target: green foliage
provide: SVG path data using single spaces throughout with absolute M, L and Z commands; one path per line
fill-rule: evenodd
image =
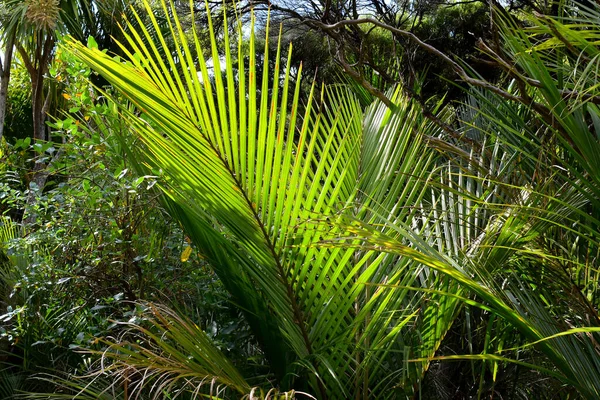
M 458 381 L 456 387 L 471 386 L 463 392 L 479 396 L 499 390 L 511 390 L 500 375 L 520 373 L 512 365 L 535 370 L 552 377 L 543 388 L 550 391 L 566 384 L 580 395 L 591 399 L 598 396 L 597 333 L 594 288 L 583 297 L 571 279 L 584 275 L 590 288 L 589 256 L 597 253 L 597 183 L 598 141 L 595 102 L 597 49 L 588 40 L 596 34 L 577 18 L 566 22 L 532 17 L 527 32 L 505 20 L 501 32 L 515 85 L 495 92 L 478 91 L 461 115 L 464 140 L 457 141 L 421 118 L 419 107 L 392 92 L 393 111 L 376 103 L 363 112 L 356 99 L 341 87 L 325 89 L 318 100 L 311 98 L 301 119 L 297 114 L 297 90 L 288 112 L 290 64 L 281 78 L 277 62 L 272 78 L 265 67 L 261 83 L 253 56 L 254 38 L 251 33 L 249 65 L 239 61 L 236 75 L 225 34 L 225 69 L 214 69 L 214 81 L 208 80 L 203 50 L 197 41 L 189 45 L 174 16 L 171 34 L 180 52 L 177 59 L 163 56 L 134 36 L 126 39 L 137 52 L 126 64 L 73 43 L 77 56 L 96 69 L 144 113 L 142 121 L 129 107 L 120 109 L 146 146 L 133 154 L 141 167 L 161 171 L 161 187 L 171 214 L 178 219 L 246 314 L 280 389 L 302 389 L 323 398 L 412 396 L 427 389 L 419 386 L 432 361 L 457 359 L 471 361 L 471 382 Z M 181 348 L 162 347 L 139 358 L 118 356 L 125 342 L 115 342 L 105 357 L 118 360 L 115 369 L 139 368 L 154 376 L 147 382 L 178 382 L 177 374 L 160 369 L 166 358 L 177 364 L 180 354 L 198 348 L 213 352 L 214 344 L 198 332 L 196 340 L 179 342 Z M 185 374 L 199 383 L 214 376 L 241 394 L 247 394 L 248 386 L 231 383 L 238 371 L 219 367 L 223 356 L 212 352 L 211 363 L 197 361 L 199 370 Z M 457 345 L 446 338 L 459 317 L 466 319 L 468 353 L 452 357 L 444 345 Z M 172 313 L 159 329 L 168 337 L 183 329 Z M 523 104 L 508 103 L 503 99 L 518 90 Z M 596 11 L 579 10 L 576 17 L 596 18 Z M 211 46 L 213 60 L 218 59 L 217 41 L 213 35 Z M 578 244 L 570 251 L 560 243 L 567 238 Z M 201 82 L 192 66 L 197 62 L 204 77 Z M 481 362 L 486 373 L 477 372 L 474 362 Z M 446 151 L 441 155 L 423 139 Z M 439 118 L 448 118 L 448 111 L 438 110 Z
M 6 142 L 4 136 L 0 142 L 0 216 L 4 216 L 8 215 L 17 220 L 21 213 L 20 211 L 25 203 L 24 189 L 25 167 L 25 156 L 30 143 L 30 139 L 20 139 L 12 146 Z
M 507 75 L 515 81 L 503 92 L 476 89 L 462 117 L 464 134 L 472 142 L 467 146 L 468 156 L 448 164 L 447 177 L 440 180 L 442 206 L 434 208 L 439 214 L 456 220 L 451 229 L 436 237 L 446 240 L 434 247 L 414 235 L 407 226 L 396 226 L 402 241 L 384 236 L 373 228 L 353 228 L 356 235 L 368 243 L 414 259 L 458 281 L 482 302 L 476 306 L 488 313 L 490 321 L 501 316 L 503 323 L 488 326 L 487 342 L 481 354 L 454 356 L 439 355 L 439 359 L 486 360 L 487 365 L 510 361 L 555 377 L 567 386 L 563 389 L 551 383 L 543 391 L 554 391 L 562 397 L 578 396 L 596 399 L 600 387 L 597 344 L 599 327 L 595 289 L 598 283 L 594 276 L 591 258 L 598 252 L 598 156 L 600 149 L 598 129 L 594 123 L 598 110 L 594 105 L 598 78 L 595 67 L 598 49 L 587 39 L 597 35 L 588 23 L 598 17 L 598 9 L 565 8 L 566 17 L 560 20 L 543 17 L 529 17 L 529 27 L 524 29 L 512 20 L 505 20 L 500 28 L 503 41 L 502 56 L 490 51 L 490 55 L 506 66 Z M 509 343 L 490 340 L 508 328 L 520 334 Z M 523 95 L 518 102 L 505 100 L 513 93 Z M 506 359 L 506 353 L 519 349 L 518 358 Z M 484 387 L 482 377 L 478 392 Z M 580 61 L 587 58 L 585 66 Z M 475 234 L 468 234 L 475 227 Z
M 16 382 L 42 392 L 55 390 L 45 380 L 26 382 L 22 377 L 41 371 L 72 373 L 86 368 L 92 360 L 89 355 L 78 353 L 79 348 L 100 348 L 100 338 L 110 334 L 118 335 L 122 328 L 115 321 L 135 319 L 137 312 L 131 302 L 142 299 L 170 300 L 195 318 L 234 361 L 256 354 L 248 330 L 214 274 L 191 246 L 180 228 L 171 221 L 158 201 L 155 189 L 158 177 L 153 175 L 141 176 L 135 174 L 127 160 L 125 146 L 135 146 L 137 142 L 131 135 L 115 104 L 90 88 L 88 82 L 90 71 L 68 53 L 58 50 L 51 72 L 53 80 L 62 91 L 60 95 L 68 112 L 50 124 L 55 136 L 63 138 L 62 143 L 47 143 L 36 148 L 28 138 L 10 146 L 3 142 L 2 184 L 0 190 L 1 212 L 19 221 L 27 197 L 36 196 L 28 211 L 35 216 L 31 224 L 24 224 L 23 229 L 11 230 L 10 238 L 0 236 L 2 270 L 0 300 L 2 309 L 0 342 L 7 355 L 2 358 L 3 365 L 9 366 L 0 375 L 6 383 Z M 18 175 L 12 173 L 32 152 L 41 157 L 53 157 L 48 169 L 50 180 L 45 190 L 25 189 Z M 9 218 L 3 217 L 0 232 L 18 225 Z
M 264 45 L 255 36 L 253 25 L 246 38 L 240 21 L 223 20 L 223 30 L 215 28 L 208 12 L 206 27 L 178 19 L 176 6 L 162 2 L 158 13 L 146 2 L 146 15 L 132 18 L 123 35 L 123 58 L 113 57 L 90 40 L 87 47 L 71 39 L 57 53 L 50 75 L 68 112 L 51 123 L 55 136 L 65 138 L 61 144 L 16 142 L 9 152 L 3 147 L 0 181 L 0 212 L 16 218 L 26 196 L 35 196 L 34 222 L 21 228 L 5 216 L 0 223 L 2 334 L 13 364 L 0 382 L 7 394 L 24 382 L 23 374 L 50 366 L 58 376 L 38 375 L 39 398 L 155 398 L 242 397 L 391 398 L 512 397 L 598 398 L 600 390 L 598 295 L 600 129 L 598 101 L 598 9 L 565 6 L 561 19 L 525 14 L 526 28 L 502 14 L 495 48 L 481 46 L 505 73 L 505 86 L 477 85 L 464 103 L 452 108 L 434 107 L 435 125 L 416 101 L 405 98 L 398 87 L 388 92 L 392 110 L 342 85 L 305 85 L 291 49 L 286 53 L 266 32 Z M 443 10 L 422 24 L 432 35 L 454 38 L 459 53 L 472 45 L 468 28 L 487 14 L 479 5 L 464 5 Z M 50 185 L 44 190 L 19 186 L 18 155 L 28 153 L 50 160 Z M 387 32 L 376 29 L 368 37 L 395 74 L 398 60 L 385 59 L 395 44 Z M 88 85 L 90 66 L 114 87 L 101 93 Z M 228 35 L 229 24 L 238 25 L 238 35 Z M 318 38 L 306 36 L 307 49 Z
M 411 358 L 430 357 L 453 322 L 457 302 L 449 302 L 441 320 L 438 306 L 424 307 L 432 313 L 418 319 L 419 309 L 427 304 L 425 293 L 411 290 L 414 285 L 429 287 L 439 282 L 434 276 L 423 281 L 421 268 L 400 258 L 355 249 L 342 237 L 336 246 L 320 242 L 328 234 L 310 221 L 341 212 L 375 225 L 390 218 L 399 223 L 417 218 L 419 209 L 400 205 L 420 203 L 428 190 L 426 184 L 435 155 L 421 140 L 439 135 L 439 129 L 422 117 L 419 106 L 402 98 L 398 91 L 390 93 L 398 108 L 392 111 L 377 103 L 363 113 L 356 99 L 343 87 L 324 91 L 317 110 L 311 98 L 301 119 L 297 114 L 299 81 L 288 112 L 290 63 L 281 77 L 276 66 L 273 79 L 265 67 L 261 83 L 253 56 L 254 36 L 250 36 L 250 63 L 239 63 L 235 72 L 225 45 L 225 72 L 215 66 L 214 86 L 208 75 L 199 42 L 177 57 L 179 64 L 131 36 L 128 44 L 138 51 L 127 64 L 72 43 L 79 58 L 93 67 L 145 113 L 142 120 L 129 107 L 120 108 L 129 125 L 137 131 L 145 146 L 133 154 L 150 171 L 160 170 L 166 204 L 213 267 L 236 302 L 243 307 L 252 330 L 257 337 L 280 389 L 308 390 L 322 398 L 339 398 L 361 393 L 390 397 L 403 393 L 410 395 L 429 362 L 407 363 Z M 160 351 L 144 353 L 141 359 L 117 355 L 127 343 L 117 342 L 104 357 L 120 360 L 117 369 L 143 369 L 152 377 L 145 386 L 154 391 L 166 377 L 158 360 L 175 356 L 172 349 L 161 346 Z M 213 362 L 185 375 L 197 385 L 213 376 L 220 376 L 219 358 L 210 358 Z M 189 48 L 175 18 L 171 34 L 180 49 Z M 199 339 L 183 346 L 189 353 L 196 347 L 212 352 L 213 344 Z M 203 77 L 201 82 L 196 72 L 188 67 L 197 56 Z M 164 335 L 174 335 L 176 322 L 163 326 Z M 212 37 L 212 60 L 218 59 L 217 40 Z M 232 387 L 243 395 L 247 393 L 247 387 Z M 264 66 L 270 55 L 265 45 Z M 240 38 L 238 51 L 245 49 Z M 232 382 L 224 376 L 222 382 Z
M 417 36 L 436 48 L 441 49 L 448 55 L 459 59 L 468 64 L 487 80 L 496 81 L 500 77 L 501 71 L 487 63 L 477 45 L 477 40 L 489 40 L 493 38 L 488 5 L 481 3 L 471 3 L 469 4 L 457 4 L 439 8 L 437 12 L 424 18 L 413 30 Z M 456 85 L 454 71 L 438 57 L 423 51 L 414 50 L 406 55 L 404 70 L 406 74 L 410 73 L 410 69 L 417 72 L 423 83 L 421 88 L 424 99 L 433 96 L 445 96 L 450 100 L 460 100 L 464 95 L 464 91 Z M 411 48 L 410 42 L 406 47 Z
M 9 85 L 7 99 L 7 104 L 5 126 L 4 134 L 9 142 L 30 137 L 33 130 L 31 99 L 31 88 L 30 79 L 26 70 L 22 63 L 17 61 L 13 63 Z

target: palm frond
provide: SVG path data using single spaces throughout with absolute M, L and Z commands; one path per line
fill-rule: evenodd
M 282 389 L 307 387 L 321 397 L 345 397 L 358 390 L 366 390 L 373 395 L 392 395 L 394 382 L 385 378 L 401 376 L 408 354 L 401 336 L 411 330 L 423 293 L 406 290 L 374 288 L 373 284 L 412 286 L 423 270 L 413 268 L 407 260 L 371 251 L 317 245 L 325 233 L 309 222 L 347 212 L 374 225 L 385 221 L 412 222 L 420 213 L 412 204 L 421 202 L 427 192 L 426 185 L 435 153 L 424 144 L 423 136 L 436 137 L 439 129 L 424 118 L 417 103 L 402 98 L 399 88 L 389 94 L 398 107 L 394 111 L 377 102 L 363 113 L 356 97 L 345 87 L 312 89 L 303 114 L 299 114 L 299 80 L 293 89 L 290 83 L 290 57 L 284 69 L 276 62 L 274 71 L 256 69 L 253 28 L 248 39 L 248 57 L 240 34 L 236 55 L 230 51 L 229 35 L 224 31 L 224 49 L 219 49 L 217 38 L 212 33 L 210 49 L 204 49 L 196 33 L 190 44 L 175 14 L 163 3 L 165 15 L 172 15 L 170 34 L 174 43 L 174 53 L 161 54 L 143 29 L 127 35 L 130 62 L 124 63 L 73 42 L 69 45 L 80 58 L 107 79 L 141 111 L 142 119 L 125 107 L 122 112 L 148 148 L 139 152 L 140 164 L 161 173 L 166 202 L 173 216 L 178 219 L 243 310 L 263 348 Z M 435 347 L 452 322 L 436 323 Z M 215 69 L 209 74 L 207 52 Z M 265 45 L 264 66 L 271 55 Z M 274 60 L 280 60 L 279 49 Z

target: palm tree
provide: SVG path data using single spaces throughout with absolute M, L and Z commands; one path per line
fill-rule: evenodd
M 393 109 L 376 102 L 363 111 L 356 97 L 344 86 L 313 88 L 302 112 L 298 101 L 300 84 L 290 87 L 291 59 L 281 73 L 279 48 L 274 72 L 256 70 L 253 26 L 247 46 L 240 34 L 234 51 L 225 28 L 221 51 L 209 17 L 210 49 L 203 49 L 196 32 L 186 36 L 174 11 L 163 3 L 173 42 L 172 53 L 161 53 L 167 40 L 159 33 L 156 44 L 147 28 L 127 34 L 127 64 L 72 41 L 71 50 L 135 104 L 141 116 L 124 106 L 122 112 L 146 146 L 131 151 L 141 170 L 160 175 L 165 202 L 242 309 L 268 360 L 272 381 L 261 389 L 294 390 L 321 398 L 384 398 L 416 395 L 431 363 L 442 358 L 481 361 L 493 377 L 478 376 L 480 395 L 491 381 L 492 391 L 499 371 L 510 364 L 540 371 L 554 379 L 554 388 L 566 383 L 584 397 L 597 398 L 600 387 L 595 261 L 598 247 L 598 122 L 595 29 L 587 21 L 597 18 L 597 11 L 578 9 L 568 21 L 535 17 L 528 31 L 503 21 L 504 56 L 498 60 L 516 82 L 505 91 L 475 88 L 461 115 L 463 139 L 446 138 L 443 131 L 424 117 L 419 105 L 403 97 L 397 88 L 389 93 Z M 158 306 L 149 306 L 147 325 L 131 325 L 138 336 L 108 342 L 104 357 L 114 362 L 105 372 L 115 372 L 116 383 L 135 391 L 152 390 L 156 396 L 184 389 L 194 396 L 203 390 L 224 396 L 216 387 L 254 397 L 252 377 L 242 375 L 194 324 Z M 481 350 L 450 357 L 441 348 L 454 323 L 469 310 L 481 310 L 484 338 Z M 438 120 L 449 121 L 451 110 L 436 110 Z M 204 54 L 209 54 L 214 66 L 212 80 Z M 155 28 L 159 26 L 158 18 L 148 13 Z M 264 66 L 271 56 L 265 45 Z
M 173 54 L 162 54 L 154 47 L 143 44 L 151 35 L 147 30 L 127 36 L 131 63 L 122 64 L 98 51 L 70 42 L 74 52 L 129 98 L 145 116 L 141 120 L 132 113 L 122 110 L 147 147 L 147 154 L 137 153 L 141 166 L 161 172 L 165 201 L 241 307 L 268 360 L 276 387 L 284 391 L 293 389 L 310 392 L 321 398 L 390 396 L 399 391 L 413 392 L 413 384 L 428 366 L 426 362 L 408 365 L 406 361 L 414 357 L 427 357 L 446 331 L 442 320 L 417 319 L 418 309 L 435 308 L 423 304 L 424 294 L 409 289 L 423 276 L 423 269 L 399 257 L 354 248 L 343 241 L 334 246 L 319 243 L 323 235 L 321 218 L 343 212 L 372 225 L 387 220 L 411 222 L 420 211 L 402 204 L 418 204 L 427 192 L 426 184 L 435 155 L 424 142 L 439 135 L 439 129 L 423 118 L 417 105 L 403 98 L 398 89 L 389 95 L 398 106 L 394 111 L 377 102 L 363 113 L 357 99 L 343 86 L 312 91 L 302 114 L 298 102 L 300 83 L 290 87 L 290 59 L 281 74 L 280 49 L 275 56 L 276 65 L 271 77 L 268 70 L 256 71 L 253 32 L 248 43 L 249 64 L 245 65 L 243 35 L 238 36 L 237 54 L 231 54 L 228 33 L 223 34 L 224 51 L 219 52 L 215 35 L 211 34 L 210 56 L 215 65 L 213 87 L 202 48 L 195 32 L 190 46 L 175 14 L 164 4 L 164 14 L 172 16 L 170 35 L 175 42 Z M 195 373 L 194 385 L 209 376 L 220 377 L 228 370 L 215 364 L 215 358 L 202 359 L 204 375 Z M 412 348 L 419 338 L 411 334 L 417 324 L 421 334 L 430 330 L 423 348 Z M 388 289 L 382 284 L 404 286 L 405 290 Z M 251 385 L 231 385 L 242 393 Z M 155 371 L 150 360 L 141 370 Z M 271 56 L 265 45 L 264 66 Z M 221 384 L 240 381 L 223 377 Z M 175 367 L 163 376 L 177 376 Z M 159 20 L 150 14 L 156 28 Z M 407 381 L 398 389 L 398 380 Z
M 599 9 L 579 6 L 566 9 L 562 20 L 540 16 L 528 18 L 531 26 L 525 29 L 509 19 L 500 24 L 504 48 L 487 52 L 502 65 L 513 82 L 504 93 L 476 88 L 462 116 L 464 135 L 471 141 L 461 144 L 470 156 L 449 163 L 440 184 L 439 205 L 432 210 L 447 219 L 452 230 L 432 235 L 441 242 L 424 243 L 404 226 L 397 226 L 397 237 L 382 236 L 370 226 L 355 237 L 393 253 L 410 257 L 454 279 L 480 303 L 476 306 L 489 314 L 489 320 L 500 317 L 505 323 L 487 325 L 486 344 L 483 353 L 439 359 L 483 359 L 490 365 L 508 361 L 505 356 L 516 349 L 537 349 L 524 359 L 522 355 L 509 361 L 538 369 L 569 386 L 557 387 L 566 396 L 576 393 L 585 398 L 597 398 L 600 392 L 599 338 L 597 261 L 599 222 L 598 216 L 600 132 L 598 123 L 597 73 L 598 47 L 591 41 L 598 33 L 597 26 L 589 22 L 598 19 Z M 490 338 L 500 337 L 507 324 L 522 337 L 507 351 L 507 344 Z M 441 222 L 437 215 L 432 221 L 431 232 Z

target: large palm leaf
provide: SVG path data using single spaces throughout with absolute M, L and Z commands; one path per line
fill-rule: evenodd
M 531 28 L 524 29 L 504 20 L 502 32 L 505 47 L 500 62 L 513 68 L 508 72 L 517 82 L 507 90 L 531 98 L 531 105 L 511 103 L 487 91 L 473 90 L 474 98 L 463 118 L 467 136 L 478 139 L 474 144 L 463 145 L 473 157 L 452 160 L 447 169 L 448 176 L 439 180 L 440 190 L 432 202 L 434 215 L 429 244 L 405 225 L 395 224 L 396 229 L 404 241 L 381 235 L 381 229 L 348 227 L 349 238 L 366 240 L 370 245 L 412 258 L 457 281 L 463 290 L 476 296 L 477 304 L 467 297 L 460 300 L 500 317 L 530 344 L 518 349 L 535 347 L 548 358 L 545 362 L 528 355 L 535 367 L 557 378 L 586 398 L 597 398 L 600 388 L 597 340 L 598 328 L 596 262 L 594 257 L 598 250 L 598 170 L 597 98 L 596 46 L 598 10 L 570 9 L 571 17 L 560 20 L 543 17 L 530 17 Z M 496 354 L 461 355 L 456 358 L 507 362 L 508 351 L 498 348 Z M 436 224 L 442 224 L 450 229 L 435 229 Z
M 364 112 L 355 98 L 344 86 L 312 91 L 304 108 L 299 103 L 300 81 L 292 88 L 290 57 L 282 69 L 280 49 L 276 50 L 274 71 L 256 69 L 254 30 L 251 26 L 247 47 L 240 33 L 237 46 L 232 46 L 226 29 L 221 40 L 225 47 L 219 51 L 215 35 L 211 33 L 211 49 L 203 49 L 198 34 L 185 35 L 173 10 L 163 3 L 164 15 L 170 15 L 170 34 L 175 45 L 171 53 L 163 54 L 157 48 L 167 42 L 160 34 L 155 45 L 147 30 L 132 30 L 123 49 L 132 48 L 127 64 L 74 42 L 69 44 L 75 53 L 136 105 L 142 117 L 124 107 L 122 113 L 147 146 L 136 154 L 142 165 L 161 175 L 165 201 L 243 310 L 281 388 L 306 390 L 321 398 L 346 398 L 350 396 L 390 396 L 405 386 L 410 393 L 414 378 L 402 381 L 412 349 L 416 312 L 425 296 L 411 289 L 423 271 L 419 266 L 393 255 L 356 248 L 343 240 L 335 246 L 319 244 L 324 235 L 322 221 L 343 213 L 374 226 L 386 220 L 409 224 L 420 214 L 415 206 L 424 198 L 434 155 L 423 142 L 423 136 L 438 136 L 438 129 L 424 119 L 417 104 L 402 98 L 399 90 L 389 94 L 396 107 L 393 111 L 378 102 Z M 436 332 L 426 347 L 436 347 L 451 322 L 451 318 L 433 324 Z M 269 46 L 265 46 L 263 65 L 268 66 Z M 217 376 L 220 372 L 215 364 L 209 373 Z M 210 73 L 206 53 L 214 67 Z M 157 19 L 150 14 L 157 29 Z

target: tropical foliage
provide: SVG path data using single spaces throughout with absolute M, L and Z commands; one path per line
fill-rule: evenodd
M 221 13 L 218 27 L 207 11 L 205 27 L 194 23 L 194 8 L 184 18 L 173 3 L 144 4 L 145 13 L 131 11 L 117 57 L 98 47 L 94 40 L 66 39 L 50 72 L 68 104 L 63 117 L 48 125 L 65 138 L 50 172 L 55 187 L 21 189 L 10 166 L 0 171 L 1 210 L 20 208 L 25 196 L 36 196 L 36 206 L 28 209 L 35 222 L 22 229 L 9 218 L 0 219 L 0 265 L 6 313 L 2 333 L 24 361 L 21 372 L 40 371 L 45 359 L 53 369 L 34 377 L 37 392 L 24 395 L 31 398 L 341 398 L 425 398 L 518 397 L 597 398 L 600 394 L 598 274 L 600 203 L 600 115 L 598 91 L 598 6 L 565 5 L 555 17 L 495 9 L 494 43 L 479 43 L 483 58 L 504 74 L 491 82 L 422 42 L 414 41 L 459 74 L 468 87 L 462 104 L 406 97 L 415 90 L 397 85 L 375 94 L 367 81 L 320 84 L 307 81 L 290 48 L 272 44 L 267 21 L 264 44 L 256 36 L 256 21 Z M 25 377 L 12 366 L 0 386 L 9 396 Z M 92 90 L 75 73 L 89 74 L 89 67 L 111 86 Z M 34 149 L 40 156 L 58 151 L 50 144 Z M 28 151 L 24 140 L 14 146 Z
M 541 371 L 589 398 L 598 395 L 593 302 L 584 295 L 573 295 L 573 262 L 579 274 L 588 275 L 577 251 L 558 247 L 556 237 L 573 235 L 589 249 L 595 242 L 595 218 L 581 209 L 596 201 L 594 179 L 586 171 L 595 171 L 597 136 L 589 131 L 586 118 L 594 119 L 592 67 L 560 82 L 554 76 L 572 76 L 573 61 L 561 49 L 560 32 L 579 38 L 569 43 L 575 60 L 591 47 L 585 38 L 589 31 L 552 19 L 532 19 L 528 31 L 504 21 L 502 33 L 506 55 L 517 64 L 508 73 L 516 82 L 504 92 L 475 90 L 460 116 L 460 138 L 452 137 L 424 116 L 419 106 L 393 89 L 388 96 L 395 106 L 392 110 L 377 102 L 363 112 L 355 96 L 344 87 L 315 88 L 303 108 L 297 102 L 299 83 L 290 88 L 290 63 L 280 69 L 278 48 L 273 76 L 255 69 L 253 28 L 249 40 L 249 61 L 245 64 L 243 35 L 237 36 L 238 48 L 230 51 L 229 35 L 224 31 L 222 54 L 214 34 L 209 52 L 202 49 L 197 34 L 190 40 L 166 4 L 164 14 L 172 16 L 173 53 L 166 55 L 144 41 L 152 37 L 148 31 L 127 37 L 132 53 L 127 64 L 72 42 L 75 54 L 101 74 L 143 114 L 141 119 L 129 107 L 121 110 L 146 146 L 134 154 L 141 171 L 159 171 L 165 204 L 181 223 L 242 309 L 264 353 L 278 390 L 298 390 L 322 398 L 411 396 L 420 390 L 418 385 L 433 359 L 449 357 L 440 349 L 457 316 L 473 314 L 464 307 L 480 309 L 475 323 L 487 326 L 483 350 L 458 357 L 480 361 L 491 368 L 492 380 L 480 373 L 480 394 L 510 362 Z M 198 332 L 190 343 L 185 322 L 159 311 L 151 321 L 174 321 L 151 324 L 171 337 L 180 348 L 155 340 L 155 351 L 126 352 L 130 341 L 115 343 L 104 356 L 141 381 L 136 389 L 150 386 L 158 393 L 180 381 L 185 352 L 199 347 L 208 353 L 195 359 L 198 370 L 184 373 L 191 392 L 210 380 L 247 395 L 251 386 Z M 439 109 L 437 120 L 450 124 L 451 110 Z M 208 52 L 214 65 L 212 80 L 204 56 Z M 500 340 L 508 329 L 519 336 Z M 170 363 L 157 363 L 168 354 Z

